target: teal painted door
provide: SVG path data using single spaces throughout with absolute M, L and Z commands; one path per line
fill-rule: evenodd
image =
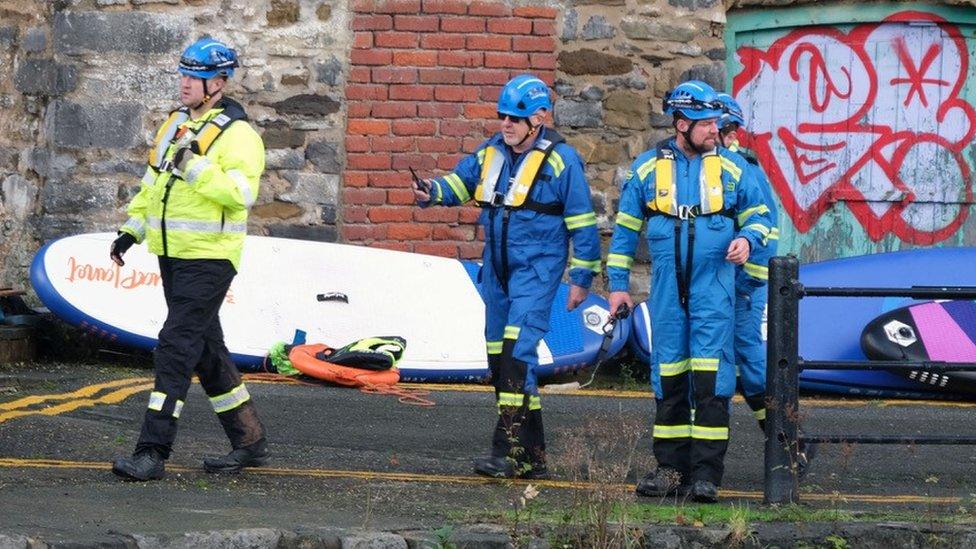
M 794 252 L 806 261 L 892 250 L 912 246 L 976 244 L 976 221 L 969 216 L 973 195 L 976 124 L 976 88 L 973 64 L 976 53 L 976 27 L 969 21 L 954 23 L 932 13 L 902 9 L 870 22 L 817 24 L 791 24 L 785 19 L 780 27 L 757 23 L 756 15 L 742 17 L 737 25 L 730 13 L 733 94 L 743 106 L 749 126 L 747 145 L 756 151 L 780 201 L 781 252 Z M 797 8 L 795 13 L 817 16 L 810 8 Z

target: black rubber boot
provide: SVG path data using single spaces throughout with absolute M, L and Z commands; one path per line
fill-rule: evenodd
M 691 487 L 690 493 L 692 501 L 702 503 L 716 503 L 718 500 L 718 488 L 712 483 L 705 480 L 698 480 Z
M 680 495 L 686 492 L 688 488 L 687 484 L 682 484 L 683 479 L 681 473 L 673 469 L 665 467 L 661 467 L 655 471 L 648 474 L 638 482 L 635 491 L 639 496 L 650 497 L 662 497 L 674 495 Z
M 266 441 L 263 440 L 249 446 L 239 448 L 222 457 L 213 457 L 205 458 L 203 462 L 206 472 L 211 473 L 239 473 L 244 467 L 257 467 L 265 465 L 268 460 L 269 454 Z
M 515 475 L 515 470 L 510 460 L 505 457 L 487 456 L 474 459 L 473 463 L 475 473 L 484 476 L 495 478 L 513 478 Z
M 116 475 L 126 480 L 135 481 L 142 481 L 157 480 L 163 478 L 165 471 L 165 461 L 156 449 L 147 449 L 136 453 L 129 457 L 124 457 L 116 459 L 113 463 L 112 472 Z

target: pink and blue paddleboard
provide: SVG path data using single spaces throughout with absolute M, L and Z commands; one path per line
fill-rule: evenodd
M 800 282 L 807 287 L 884 287 L 899 288 L 915 286 L 976 286 L 976 247 L 946 247 L 917 249 L 844 258 L 800 265 Z M 865 326 L 884 313 L 918 302 L 907 298 L 807 297 L 800 301 L 799 355 L 806 360 L 868 360 L 861 348 L 861 334 Z M 801 389 L 880 398 L 921 398 L 947 395 L 944 391 L 897 373 L 877 371 L 804 370 L 800 378 Z M 648 361 L 650 349 L 649 323 L 646 304 L 641 304 L 634 313 L 630 348 L 641 358 Z
M 928 302 L 898 308 L 883 314 L 866 325 L 861 336 L 861 343 L 865 355 L 872 360 L 887 361 L 896 360 L 976 363 L 976 301 L 959 301 Z M 976 371 L 956 371 L 938 372 L 905 370 L 900 373 L 907 378 L 939 390 L 951 393 L 976 393 Z

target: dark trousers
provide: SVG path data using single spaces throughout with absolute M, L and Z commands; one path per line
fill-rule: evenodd
M 264 442 L 265 434 L 253 403 L 248 397 L 239 373 L 226 348 L 218 314 L 236 272 L 229 260 L 205 259 L 183 259 L 160 257 L 159 264 L 168 313 L 154 353 L 155 387 L 145 416 L 136 451 L 154 448 L 167 458 L 175 441 L 178 417 L 190 385 L 192 374 L 196 372 L 234 449 Z
M 705 480 L 719 486 L 724 473 L 724 457 L 728 447 L 729 399 L 715 395 L 716 374 L 712 372 L 685 372 L 678 375 L 661 378 L 661 394 L 656 401 L 655 430 L 653 446 L 655 457 L 659 465 L 678 471 L 682 483 L 689 484 L 699 480 Z M 689 430 L 682 435 L 659 426 L 684 427 Z M 711 435 L 714 429 L 724 429 L 726 434 L 717 438 Z

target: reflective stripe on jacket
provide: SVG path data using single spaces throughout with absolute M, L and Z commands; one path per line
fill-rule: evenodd
M 132 235 L 139 242 L 146 240 L 150 253 L 184 259 L 227 259 L 238 268 L 247 226 L 248 210 L 256 199 L 265 162 L 265 151 L 261 138 L 245 119 L 229 124 L 203 156 L 197 155 L 187 163 L 185 172 L 177 176 L 168 171 L 159 171 L 148 165 L 139 191 L 128 206 L 129 220 L 119 229 Z M 230 100 L 225 99 L 199 119 L 184 121 L 179 127 L 196 133 L 209 121 L 220 114 Z M 178 148 L 175 143 L 166 150 L 165 159 L 171 162 Z M 157 133 L 157 139 L 167 130 L 164 124 Z

